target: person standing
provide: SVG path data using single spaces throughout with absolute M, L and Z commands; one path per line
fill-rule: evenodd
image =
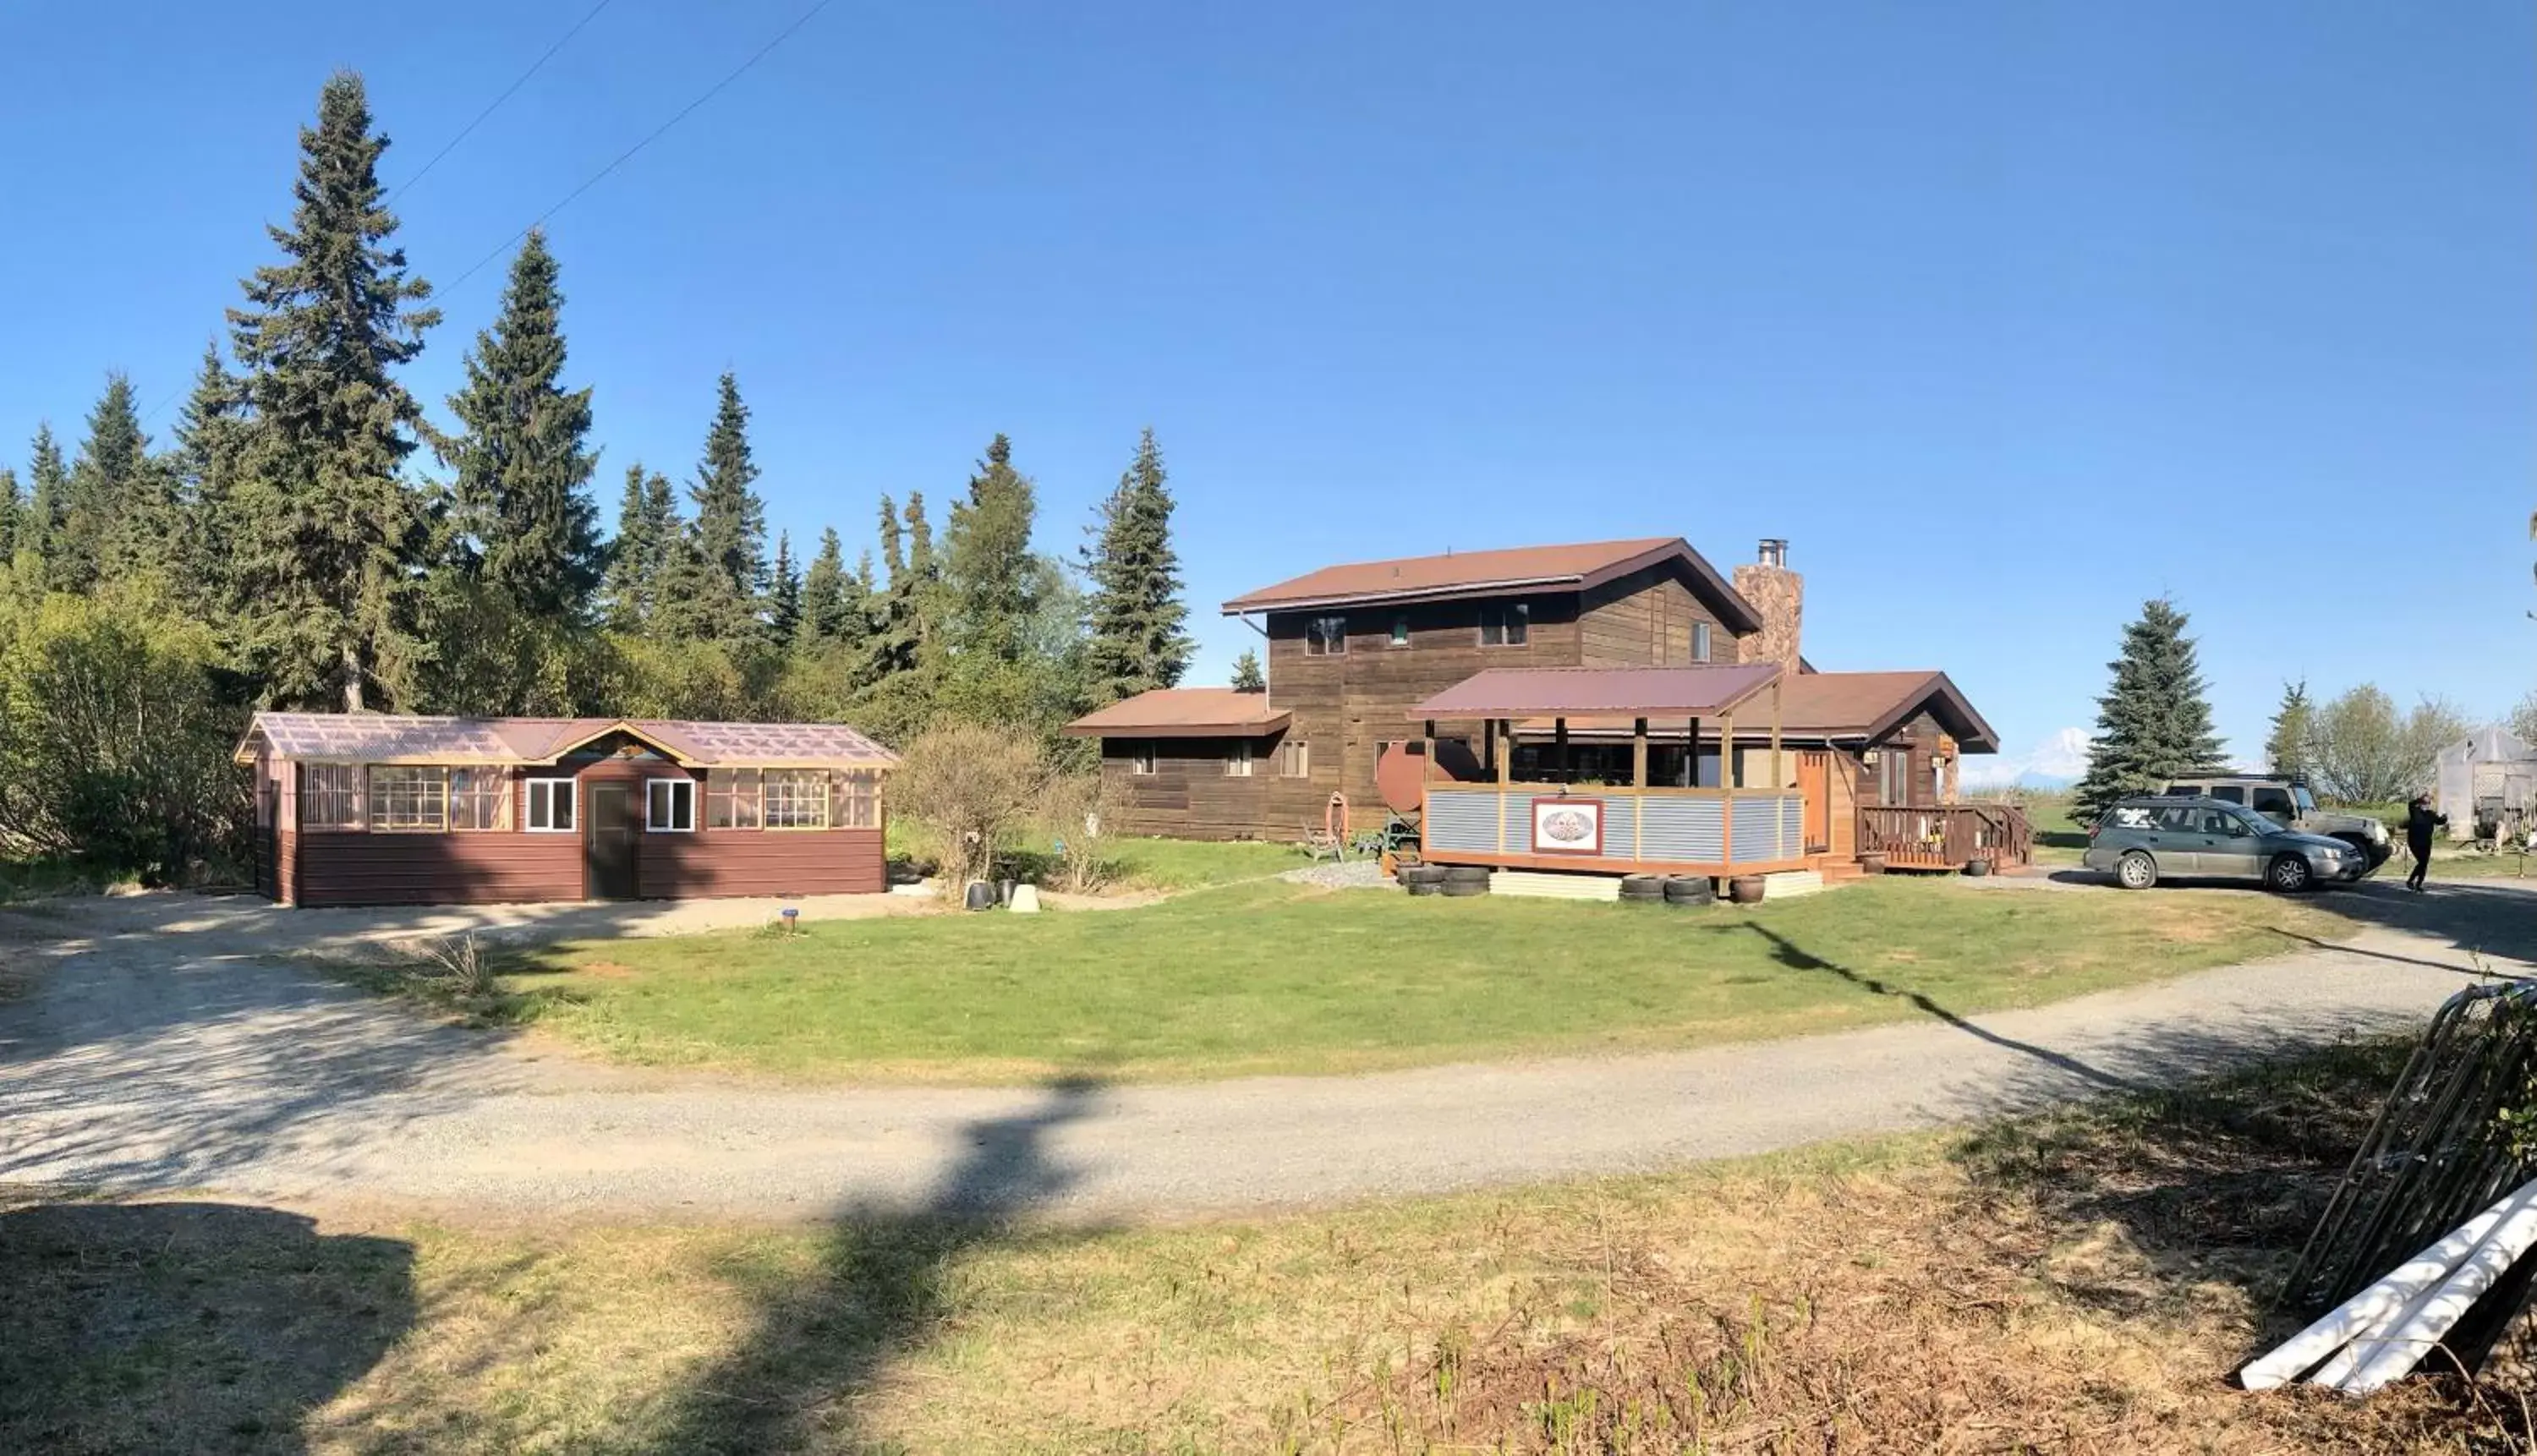
M 2409 802 L 2405 830 L 2408 848 L 2415 861 L 2407 882 L 2409 889 L 2419 892 L 2424 890 L 2435 826 L 2446 824 L 2446 816 L 2434 811 L 2429 793 L 2419 793 Z

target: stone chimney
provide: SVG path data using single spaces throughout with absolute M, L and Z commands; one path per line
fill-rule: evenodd
M 1787 539 L 1766 538 L 1760 541 L 1756 562 L 1735 567 L 1732 586 L 1755 609 L 1763 622 L 1760 631 L 1739 640 L 1739 662 L 1775 662 L 1793 674 L 1799 662 L 1803 589 L 1802 576 L 1787 568 Z

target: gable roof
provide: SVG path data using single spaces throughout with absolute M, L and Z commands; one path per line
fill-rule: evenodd
M 1799 672 L 1782 677 L 1781 727 L 1784 736 L 1804 739 L 1875 739 L 1884 736 L 1925 707 L 1966 753 L 1996 753 L 1997 734 L 1942 671 L 1912 670 L 1872 672 Z M 1632 732 L 1634 717 L 1570 715 L 1567 726 L 1574 736 Z M 1768 735 L 1767 708 L 1738 724 L 1737 739 Z M 1549 732 L 1556 727 L 1551 718 L 1536 715 L 1520 727 L 1527 733 Z M 1679 738 L 1682 725 L 1651 724 L 1652 736 Z
M 1152 689 L 1086 715 L 1067 725 L 1065 732 L 1077 736 L 1186 737 L 1218 736 L 1261 736 L 1286 728 L 1292 714 L 1271 710 L 1267 692 L 1249 692 L 1220 687 Z
M 1727 627 L 1738 633 L 1758 631 L 1760 615 L 1707 560 L 1678 537 L 1461 552 L 1330 566 L 1242 596 L 1222 603 L 1224 614 L 1349 604 L 1446 600 L 1503 595 L 1526 591 L 1584 591 L 1656 564 L 1675 563 L 1698 584 L 1702 595 L 1721 608 Z
M 897 757 L 848 726 L 832 724 L 762 724 L 675 720 L 428 717 L 400 715 L 258 712 L 232 757 L 249 763 L 260 748 L 281 759 L 337 764 L 477 764 L 513 766 L 551 764 L 576 749 L 618 731 L 636 737 L 683 765 L 702 767 L 890 767 Z
M 1615 667 L 1492 668 L 1473 675 L 1410 708 L 1405 716 L 1412 721 L 1604 715 L 1706 717 L 1729 712 L 1754 698 L 1783 674 L 1776 663 L 1733 665 Z

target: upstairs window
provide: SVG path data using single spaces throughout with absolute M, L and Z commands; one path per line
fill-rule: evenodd
M 1692 627 L 1691 660 L 1694 664 L 1709 664 L 1712 660 L 1711 624 L 1705 622 L 1693 622 Z
M 371 766 L 368 776 L 368 819 L 373 832 L 440 832 L 448 826 L 447 772 L 439 767 Z
M 753 769 L 712 770 L 706 784 L 707 829 L 756 829 L 760 823 L 760 771 Z
M 1231 744 L 1225 763 L 1225 775 L 1229 777 L 1253 777 L 1253 746 L 1249 741 L 1238 740 Z
M 1388 643 L 1391 648 L 1408 648 L 1411 644 L 1411 635 L 1409 618 L 1405 614 L 1395 616 L 1392 621 Z
M 1480 609 L 1480 644 L 1485 647 L 1526 645 L 1529 639 L 1529 604 L 1526 602 L 1486 603 Z
M 810 830 L 829 827 L 829 789 L 825 770 L 769 770 L 763 775 L 765 827 L 770 830 Z
M 1132 745 L 1129 753 L 1130 771 L 1133 776 L 1152 776 L 1156 771 L 1156 757 L 1154 745 L 1149 741 L 1141 741 Z
M 1280 777 L 1294 779 L 1309 778 L 1310 772 L 1309 741 L 1289 739 L 1281 744 L 1278 751 Z
M 301 766 L 299 803 L 301 827 L 316 829 L 360 829 L 363 825 L 363 779 L 359 766 L 305 764 Z
M 694 782 L 690 780 L 654 779 L 647 781 L 647 831 L 654 833 L 688 833 L 694 830 Z
M 1330 615 L 1311 618 L 1306 623 L 1305 648 L 1306 656 L 1328 656 L 1344 655 L 1346 648 L 1346 618 L 1342 615 Z

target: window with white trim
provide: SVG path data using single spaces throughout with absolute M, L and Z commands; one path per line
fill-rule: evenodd
M 706 782 L 706 824 L 708 829 L 756 829 L 760 824 L 761 775 L 757 769 L 718 769 L 710 771 Z
M 1529 602 L 1484 603 L 1480 609 L 1479 641 L 1482 646 L 1520 646 L 1528 644 L 1529 636 Z
M 532 779 L 527 782 L 527 830 L 534 832 L 571 833 L 577 826 L 577 784 L 572 779 Z
M 830 777 L 833 799 L 831 821 L 832 827 L 852 829 L 873 829 L 880 827 L 879 789 L 880 771 L 876 769 L 833 770 Z
M 1289 739 L 1281 743 L 1278 750 L 1279 770 L 1280 778 L 1308 778 L 1310 774 L 1309 742 L 1305 740 Z
M 368 769 L 368 820 L 372 832 L 441 832 L 447 827 L 447 772 L 440 767 L 373 765 Z
M 1708 622 L 1693 622 L 1692 627 L 1691 661 L 1695 664 L 1708 664 L 1711 660 L 1712 647 L 1711 626 Z
M 510 828 L 510 800 L 508 771 L 500 768 L 453 768 L 448 771 L 449 827 L 455 831 L 498 831 Z
M 1152 776 L 1156 771 L 1156 752 L 1154 743 L 1149 740 L 1132 743 L 1129 750 L 1130 773 L 1135 776 Z
M 770 830 L 825 829 L 828 825 L 829 788 L 825 770 L 767 770 L 764 774 L 764 826 Z
M 1229 777 L 1251 777 L 1253 773 L 1253 744 L 1246 740 L 1236 740 L 1230 745 L 1225 764 L 1225 775 Z
M 313 829 L 358 829 L 363 827 L 363 775 L 358 765 L 303 764 L 300 768 L 299 804 L 301 827 Z
M 1344 655 L 1346 648 L 1346 618 L 1342 613 L 1309 618 L 1306 623 L 1305 650 L 1307 656 L 1328 656 Z
M 688 833 L 694 830 L 694 781 L 685 779 L 653 779 L 647 781 L 647 831 L 653 833 Z

